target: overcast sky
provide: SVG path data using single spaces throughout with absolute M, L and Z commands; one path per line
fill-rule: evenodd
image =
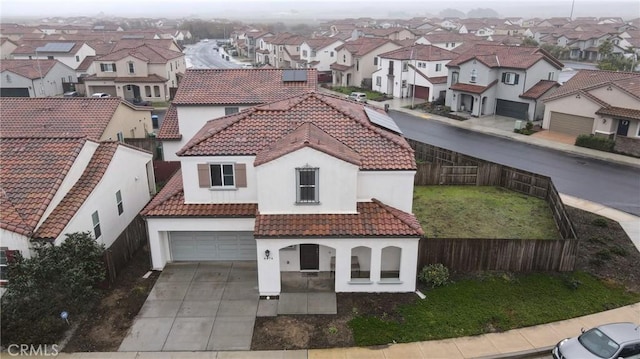
M 301 0 L 170 0 L 0 0 L 0 16 L 4 19 L 10 17 L 30 17 L 75 16 L 80 15 L 95 16 L 101 13 L 107 16 L 142 17 L 170 17 L 175 18 L 189 16 L 204 18 L 229 18 L 238 19 L 247 18 L 282 19 L 293 18 L 309 19 L 316 18 L 337 18 L 367 16 L 374 17 L 405 17 L 431 15 L 436 15 L 445 8 L 451 8 L 466 12 L 475 8 L 491 8 L 503 16 L 539 17 L 570 16 L 572 0 L 543 0 L 539 1 L 521 0 L 502 1 L 492 0 L 457 0 L 453 1 L 431 0 L 313 0 L 309 1 Z M 628 19 L 640 16 L 640 0 L 575 0 L 574 16 L 619 16 Z

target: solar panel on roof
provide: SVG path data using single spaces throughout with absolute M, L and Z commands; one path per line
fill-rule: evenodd
M 306 82 L 307 80 L 307 70 L 301 70 L 285 69 L 282 74 L 282 78 L 283 82 Z
M 48 43 L 43 46 L 36 48 L 36 51 L 41 52 L 69 52 L 75 45 L 75 43 Z
M 144 39 L 144 35 L 124 35 L 120 38 L 123 39 Z
M 397 133 L 402 134 L 402 132 L 393 119 L 390 117 L 372 109 L 365 107 L 364 109 L 370 121 L 375 124 L 384 128 Z

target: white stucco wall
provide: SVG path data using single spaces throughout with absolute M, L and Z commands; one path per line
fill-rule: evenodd
M 259 291 L 261 296 L 268 296 L 279 295 L 281 290 L 281 255 L 291 256 L 286 252 L 279 249 L 287 246 L 302 244 L 320 244 L 320 271 L 328 267 L 331 256 L 335 254 L 336 259 L 335 272 L 335 292 L 413 292 L 415 288 L 417 261 L 418 238 L 316 238 L 294 239 L 270 239 L 257 239 L 257 253 L 261 254 L 268 250 L 273 254 L 268 260 L 259 254 L 257 260 L 259 276 Z M 351 280 L 351 262 L 352 248 L 363 246 L 371 248 L 370 279 L 362 278 Z M 380 274 L 382 263 L 382 248 L 391 247 L 401 247 L 400 270 L 400 279 L 381 279 Z
M 152 268 L 155 270 L 162 270 L 167 263 L 172 261 L 170 254 L 168 232 L 173 231 L 253 231 L 255 224 L 255 218 L 146 218 L 149 237 L 150 250 L 152 258 Z
M 27 258 L 31 258 L 30 243 L 29 237 L 10 231 L 0 228 L 0 247 L 6 247 L 10 250 L 16 250 L 20 251 L 23 257 Z
M 147 163 L 152 160 L 152 154 L 140 151 L 124 146 L 119 146 L 112 160 L 100 181 L 55 241 L 59 245 L 65 238 L 65 234 L 69 233 L 89 231 L 93 234 L 92 212 L 98 211 L 102 236 L 96 240 L 108 248 L 138 214 L 150 199 L 147 177 Z M 116 194 L 117 190 L 121 192 L 124 211 L 119 216 L 117 207 Z
M 289 213 L 293 214 L 310 213 L 356 213 L 356 189 L 358 174 L 358 166 L 344 161 L 308 147 L 306 147 L 256 167 L 258 202 L 261 214 Z M 296 168 L 306 166 L 319 168 L 319 181 L 318 185 L 319 199 L 319 204 L 296 204 Z
M 613 86 L 612 86 L 610 90 L 608 86 L 604 86 L 590 91 L 588 92 L 593 95 L 614 107 L 619 107 L 640 110 L 640 101 L 628 94 Z
M 181 162 L 185 199 L 185 203 L 256 203 L 258 199 L 257 190 L 258 188 L 256 172 L 253 166 L 254 156 L 210 156 L 206 157 L 182 157 Z M 197 165 L 207 163 L 241 163 L 246 164 L 246 173 L 247 187 L 228 189 L 221 189 L 199 188 Z
M 406 212 L 412 213 L 413 190 L 413 186 L 415 171 L 360 171 L 358 176 L 357 191 L 357 201 L 370 201 L 373 197 L 386 204 Z

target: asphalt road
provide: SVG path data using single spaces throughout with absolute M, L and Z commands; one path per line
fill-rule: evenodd
M 186 46 L 184 51 L 187 64 L 187 68 L 202 69 L 222 69 L 239 68 L 242 66 L 234 61 L 230 55 L 229 60 L 225 59 L 227 55 L 222 48 L 218 48 L 216 44 L 216 40 L 211 40 L 207 42 L 201 41 L 195 44 L 189 45 Z
M 598 203 L 629 213 L 640 216 L 640 169 L 536 146 L 504 138 L 479 133 L 428 120 L 397 111 L 390 111 L 389 115 L 394 119 L 406 137 L 482 159 L 541 174 L 550 176 L 559 192 Z

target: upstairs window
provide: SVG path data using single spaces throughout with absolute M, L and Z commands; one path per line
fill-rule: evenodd
M 437 65 L 436 63 L 435 70 L 437 72 L 438 72 L 442 70 L 442 64 L 438 63 Z
M 210 164 L 210 169 L 211 187 L 235 187 L 235 183 L 234 168 L 233 164 Z
M 555 73 L 553 72 L 549 72 L 548 75 L 548 80 L 552 81 L 553 80 L 554 80 Z
M 318 184 L 319 180 L 319 169 L 310 167 L 296 168 L 296 184 L 297 190 L 296 203 L 319 203 L 319 188 Z
M 373 61 L 374 66 L 377 66 L 378 64 L 378 57 L 374 57 Z
M 457 72 L 452 72 L 452 79 L 451 84 L 455 84 L 458 83 L 459 79 L 459 73 Z
M 239 107 L 225 107 L 225 116 L 228 115 L 234 114 L 239 112 Z
M 0 250 L 0 283 L 6 283 L 8 278 L 7 277 L 8 256 L 7 255 L 8 249 L 5 247 L 1 247 Z
M 477 71 L 476 69 L 472 69 L 470 76 L 470 81 L 471 83 L 475 83 L 477 80 Z
M 135 72 L 135 67 L 133 62 L 129 62 L 128 65 L 128 71 L 130 74 L 134 74 Z
M 504 83 L 510 85 L 514 85 L 518 84 L 519 80 L 519 74 L 514 73 L 510 72 L 506 72 L 502 74 L 502 83 Z
M 116 64 L 114 63 L 109 63 L 107 64 L 103 63 L 99 65 L 102 72 L 116 72 Z
M 306 58 L 308 55 L 308 54 L 307 50 L 303 50 L 302 53 L 302 57 Z
M 122 199 L 121 192 L 119 189 L 116 193 L 116 201 L 118 213 L 118 215 L 120 215 L 122 214 L 124 210 L 123 207 L 123 203 Z
M 97 239 L 101 237 L 101 230 L 99 216 L 98 211 L 95 211 L 92 215 L 92 220 L 94 233 L 95 239 Z
M 407 62 L 403 62 L 402 65 L 402 70 L 403 72 L 407 72 L 408 71 L 408 67 L 409 63 Z
M 246 180 L 246 164 L 240 163 L 209 163 L 197 165 L 198 172 L 199 188 L 223 189 L 233 189 L 243 187 L 247 187 Z

